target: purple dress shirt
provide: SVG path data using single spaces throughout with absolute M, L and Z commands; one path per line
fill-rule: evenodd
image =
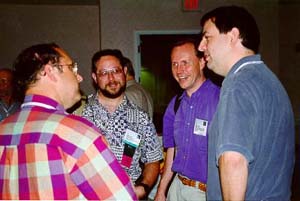
M 191 179 L 206 183 L 207 179 L 207 162 L 208 154 L 207 150 L 208 140 L 208 135 L 207 131 L 216 109 L 218 103 L 220 90 L 219 87 L 207 79 L 200 87 L 197 91 L 193 93 L 191 97 L 187 96 L 186 92 L 183 93 L 180 105 L 175 115 L 174 110 L 175 96 L 171 101 L 168 106 L 164 115 L 163 124 L 163 142 L 165 148 L 175 147 L 176 152 L 172 167 L 172 171 L 176 172 Z

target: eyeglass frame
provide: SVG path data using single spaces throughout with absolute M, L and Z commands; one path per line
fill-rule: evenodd
M 78 63 L 76 62 L 74 62 L 70 64 L 53 64 L 54 67 L 58 67 L 62 73 L 62 67 L 65 66 L 67 66 L 76 76 L 78 73 Z
M 108 76 L 110 74 L 119 76 L 122 73 L 124 73 L 124 69 L 119 67 L 112 67 L 114 68 L 107 69 L 100 71 L 94 73 L 100 78 L 104 78 Z

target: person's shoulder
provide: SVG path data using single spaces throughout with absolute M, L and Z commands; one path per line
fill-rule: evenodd
M 74 132 L 78 132 L 83 134 L 87 133 L 91 134 L 95 134 L 95 136 L 98 136 L 100 131 L 95 126 L 92 122 L 81 116 L 73 114 L 69 114 L 65 116 L 64 122 L 67 122 L 68 126 L 69 124 L 72 130 L 73 128 Z
M 98 102 L 97 95 L 98 94 L 89 94 L 88 96 L 87 94 L 87 99 L 85 104 L 85 108 L 88 107 L 90 107 Z
M 206 80 L 207 84 L 207 85 L 210 89 L 220 91 L 220 89 L 221 87 L 210 79 L 208 79 Z
M 147 112 L 145 111 L 133 102 L 128 99 L 128 96 L 127 98 L 127 102 L 128 100 L 127 105 L 128 109 L 135 113 L 141 118 L 148 119 L 150 120 L 150 118 Z
M 142 87 L 141 85 L 137 83 L 138 84 L 129 85 L 131 86 L 126 87 L 125 93 L 128 94 L 139 94 L 143 95 L 144 92 Z

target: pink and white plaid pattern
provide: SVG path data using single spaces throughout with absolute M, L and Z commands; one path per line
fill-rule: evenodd
M 92 123 L 80 117 L 66 114 L 61 105 L 52 100 L 42 96 L 30 96 L 25 98 L 25 102 L 38 102 L 53 106 L 55 110 L 45 108 L 37 106 L 23 107 L 22 110 L 4 120 L 0 125 L 0 199 L 24 199 L 28 200 L 37 199 L 47 200 L 60 199 L 66 200 L 73 199 L 114 200 L 135 200 L 136 198 L 129 178 L 105 143 L 102 136 Z

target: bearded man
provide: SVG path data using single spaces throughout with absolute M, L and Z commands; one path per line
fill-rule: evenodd
M 97 92 L 89 97 L 88 103 L 85 107 L 82 116 L 91 121 L 102 131 L 108 142 L 112 151 L 124 169 L 135 184 L 135 192 L 140 200 L 146 197 L 157 179 L 159 172 L 159 162 L 162 158 L 162 151 L 154 125 L 148 114 L 133 103 L 129 101 L 125 94 L 126 84 L 126 75 L 127 69 L 124 63 L 124 58 L 120 50 L 114 49 L 106 49 L 95 53 L 92 59 L 92 76 Z

